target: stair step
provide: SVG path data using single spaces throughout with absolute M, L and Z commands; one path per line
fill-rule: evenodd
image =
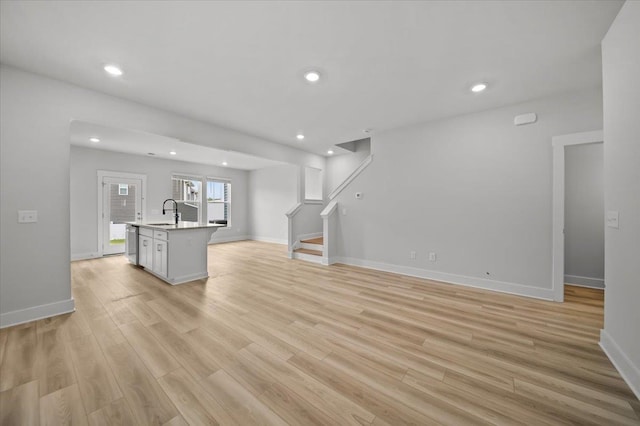
M 304 248 L 300 248 L 293 251 L 296 253 L 301 253 L 311 255 L 320 256 L 320 258 L 323 254 L 322 251 L 309 249 Z
M 318 238 L 314 238 L 303 240 L 302 239 L 301 243 L 314 244 L 319 245 L 323 245 L 323 237 L 316 237 Z

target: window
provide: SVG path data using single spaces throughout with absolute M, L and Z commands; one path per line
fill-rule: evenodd
M 207 218 L 209 223 L 222 223 L 230 225 L 231 183 L 228 179 L 208 178 L 207 181 Z
M 172 175 L 172 197 L 178 204 L 178 210 L 182 221 L 187 221 L 200 222 L 200 214 L 202 207 L 202 178 L 197 176 L 179 175 Z
M 125 196 L 129 195 L 128 194 L 128 184 L 119 184 L 118 189 L 118 195 Z

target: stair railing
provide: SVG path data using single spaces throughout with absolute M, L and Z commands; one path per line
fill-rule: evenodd
M 320 214 L 323 221 L 323 255 L 322 264 L 327 265 L 333 263 L 333 258 L 335 258 L 337 245 L 337 217 L 336 213 L 338 209 L 338 203 L 334 200 L 329 203 Z

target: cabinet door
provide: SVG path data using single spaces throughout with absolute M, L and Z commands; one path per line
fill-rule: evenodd
M 154 239 L 153 250 L 153 270 L 155 273 L 164 277 L 167 277 L 168 249 L 168 245 L 166 241 Z
M 151 238 L 144 236 L 139 236 L 139 262 L 140 266 L 147 268 L 152 268 L 153 263 L 152 262 L 153 260 L 151 255 L 152 251 L 153 241 Z

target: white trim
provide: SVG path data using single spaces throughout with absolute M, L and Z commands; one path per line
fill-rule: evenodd
M 297 243 L 294 239 L 293 231 L 294 227 L 293 220 L 294 222 L 294 216 L 300 211 L 302 207 L 302 203 L 298 202 L 293 207 L 288 210 L 285 214 L 287 218 L 287 243 L 289 254 L 289 258 L 294 258 L 292 253 Z
M 373 159 L 373 154 L 370 154 L 338 187 L 329 194 L 328 199 L 332 200 L 338 195 L 371 163 Z
M 83 253 L 71 254 L 71 261 L 75 261 L 91 259 L 101 257 L 100 253 L 96 252 L 90 252 L 88 253 Z
M 553 300 L 560 302 L 564 300 L 564 242 L 565 186 L 565 147 L 572 145 L 598 143 L 603 142 L 603 130 L 593 131 L 557 136 L 552 137 L 553 155 L 553 185 L 552 236 L 552 287 L 554 296 Z
M 287 245 L 288 243 L 287 239 L 281 239 L 268 237 L 256 236 L 251 236 L 251 240 L 265 242 L 278 244 Z
M 323 264 L 323 257 L 321 256 L 312 255 L 304 253 L 297 252 L 293 252 L 293 259 L 296 259 L 305 261 L 318 264 Z
M 205 176 L 205 178 L 208 182 L 209 180 L 213 181 L 216 181 L 226 183 L 232 183 L 232 182 L 231 178 L 225 178 L 210 176 Z
M 293 217 L 294 216 L 298 213 L 302 206 L 302 203 L 298 203 L 295 205 L 286 212 L 285 215 L 289 218 Z
M 582 132 L 556 136 L 552 137 L 552 144 L 555 148 L 555 146 L 566 146 L 583 144 L 603 142 L 604 138 L 603 134 L 603 130 L 593 130 L 595 131 Z
M 331 237 L 332 233 L 330 228 L 332 227 L 334 231 L 336 226 L 335 222 L 330 223 L 329 220 L 332 215 L 337 211 L 338 203 L 336 200 L 332 200 L 323 210 L 320 215 L 322 219 L 323 225 L 323 254 L 322 265 L 330 265 L 330 247 L 335 247 L 335 242 L 331 242 Z
M 471 287 L 546 300 L 553 300 L 553 289 L 535 287 L 521 284 L 490 280 L 486 279 L 429 270 L 418 268 L 353 258 L 341 257 L 330 257 L 328 263 L 340 263 L 404 275 Z
M 605 289 L 605 284 L 604 279 L 587 277 L 568 275 L 564 274 L 564 283 L 578 286 L 599 289 Z
M 144 220 L 146 216 L 146 207 L 147 175 L 134 173 L 103 170 L 97 170 L 97 194 L 98 195 L 97 206 L 98 243 L 97 252 L 99 257 L 104 255 L 103 250 L 104 229 L 103 218 L 103 205 L 104 193 L 102 183 L 105 177 L 132 179 L 140 179 L 142 184 L 141 193 L 141 205 L 141 220 Z
M 640 399 L 640 369 L 638 366 L 634 365 L 630 357 L 626 355 L 604 328 L 601 331 L 599 344 L 614 366 L 638 399 Z
M 337 201 L 331 201 L 323 210 L 320 214 L 320 216 L 324 219 L 328 218 L 336 209 L 338 204 Z
M 208 243 L 208 245 L 238 241 L 251 240 L 251 237 L 247 235 L 243 235 L 239 236 L 225 236 L 223 237 L 210 239 Z M 216 236 L 216 233 L 212 234 Z
M 73 298 L 48 304 L 46 304 L 0 314 L 0 328 L 4 328 L 16 325 L 38 320 L 76 311 L 75 310 L 75 303 Z

